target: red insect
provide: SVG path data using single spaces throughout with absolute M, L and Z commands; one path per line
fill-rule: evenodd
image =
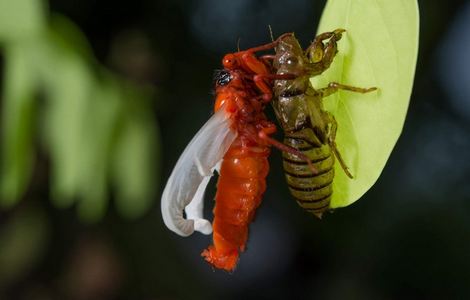
M 238 134 L 225 154 L 220 168 L 215 201 L 213 228 L 213 239 L 214 245 L 203 251 L 202 256 L 215 267 L 231 271 L 235 268 L 240 251 L 244 251 L 248 235 L 248 226 L 252 220 L 266 188 L 265 178 L 269 170 L 268 157 L 270 153 L 270 141 L 267 137 L 276 131 L 275 125 L 267 120 L 263 112 L 263 105 L 255 105 L 258 94 L 245 82 L 243 73 L 235 71 L 222 71 L 218 81 L 215 111 L 222 110 L 232 118 L 231 130 Z M 229 82 L 225 83 L 224 78 L 229 78 Z
M 285 76 L 272 74 L 269 66 L 264 60 L 268 57 L 256 58 L 254 52 L 274 47 L 277 41 L 269 44 L 225 56 L 223 60 L 224 69 L 216 74 L 216 92 L 215 113 L 200 130 L 188 145 L 178 161 L 168 181 L 162 196 L 162 213 L 165 224 L 173 231 L 183 236 L 188 236 L 196 230 L 209 235 L 213 226 L 213 245 L 203 251 L 202 256 L 215 267 L 229 271 L 236 267 L 240 251 L 244 251 L 248 235 L 248 226 L 252 220 L 266 188 L 265 178 L 269 170 L 268 157 L 270 153 L 270 146 L 274 145 L 284 151 L 293 152 L 304 158 L 297 150 L 288 147 L 268 137 L 276 131 L 275 125 L 267 119 L 263 111 L 272 96 L 271 79 L 289 79 Z M 220 175 L 217 188 L 213 225 L 202 217 L 204 191 L 215 169 Z M 183 218 L 183 208 L 187 217 Z

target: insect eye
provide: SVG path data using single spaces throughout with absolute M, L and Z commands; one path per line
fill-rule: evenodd
M 232 78 L 231 73 L 226 70 L 216 70 L 214 74 L 214 80 L 216 85 L 221 86 L 227 85 L 231 80 Z

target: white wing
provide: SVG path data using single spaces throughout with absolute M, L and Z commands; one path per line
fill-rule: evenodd
M 180 157 L 168 180 L 162 195 L 161 207 L 163 219 L 165 224 L 169 229 L 182 236 L 190 236 L 195 230 L 209 235 L 212 231 L 211 223 L 202 217 L 204 191 L 217 166 L 230 146 L 236 138 L 236 132 L 230 129 L 230 119 L 222 106 L 206 123 L 197 133 L 188 145 Z M 183 209 L 186 207 L 187 219 L 183 218 Z

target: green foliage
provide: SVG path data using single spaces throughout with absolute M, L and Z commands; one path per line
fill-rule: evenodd
M 347 206 L 361 197 L 377 180 L 402 130 L 411 93 L 417 57 L 419 18 L 417 1 L 361 0 L 329 0 L 323 13 L 318 32 L 331 31 L 338 28 L 343 28 L 347 30 L 338 44 L 339 51 L 330 69 L 320 76 L 311 79 L 315 87 L 324 87 L 330 82 L 334 81 L 360 87 L 378 87 L 378 92 L 363 94 L 341 91 L 325 99 L 325 108 L 333 113 L 338 123 L 337 144 L 343 158 L 354 176 L 352 180 L 347 177 L 339 165 L 335 165 L 334 191 L 331 208 Z
M 116 139 L 115 150 L 111 158 L 112 173 L 116 191 L 116 205 L 118 210 L 121 214 L 131 218 L 139 215 L 149 207 L 151 201 L 155 195 L 153 187 L 158 184 L 155 179 L 159 177 L 155 166 L 159 158 L 158 148 L 156 142 L 158 141 L 159 133 L 156 127 L 147 125 L 153 123 L 151 112 L 139 109 L 140 103 L 133 103 L 129 100 L 121 113 L 120 123 L 121 128 Z M 125 97 L 132 99 L 141 99 L 140 92 L 134 88 L 127 87 Z
M 0 43 L 9 43 L 20 40 L 24 40 L 35 36 L 45 28 L 46 22 L 45 5 L 43 1 L 37 0 L 2 0 L 0 3 Z
M 32 146 L 34 115 L 35 106 L 34 99 L 34 92 L 35 86 L 34 79 L 30 72 L 27 61 L 25 51 L 21 47 L 13 46 L 5 50 L 5 71 L 9 76 L 5 76 L 3 96 L 4 96 L 2 112 L 1 125 L 3 130 L 2 135 L 1 154 L 0 159 L 1 163 L 0 176 L 0 203 L 7 206 L 11 206 L 21 196 L 27 185 L 30 179 L 34 157 L 34 152 Z
M 5 55 L 5 76 L 2 113 L 2 131 L 0 181 L 0 205 L 7 207 L 14 205 L 24 193 L 29 183 L 34 164 L 35 146 L 39 140 L 50 156 L 51 168 L 51 193 L 54 203 L 59 207 L 67 207 L 76 202 L 79 214 L 84 220 L 95 221 L 102 217 L 106 211 L 110 185 L 115 188 L 118 209 L 125 217 L 137 217 L 146 211 L 154 197 L 158 183 L 156 179 L 158 166 L 155 157 L 158 147 L 158 128 L 151 111 L 152 90 L 128 82 L 107 71 L 95 61 L 89 46 L 79 29 L 64 17 L 53 15 L 49 26 L 39 26 L 37 30 L 30 30 L 29 34 L 13 39 L 14 33 L 24 27 L 16 28 L 13 22 L 1 22 L 11 27 L 0 30 L 0 37 Z M 3 1 L 20 6 L 30 2 L 32 7 L 41 8 L 40 1 L 11 0 Z M 29 6 L 25 12 L 38 17 L 33 18 L 31 28 L 44 18 L 40 10 L 32 12 Z M 14 10 L 4 17 L 10 19 L 23 18 L 22 11 Z

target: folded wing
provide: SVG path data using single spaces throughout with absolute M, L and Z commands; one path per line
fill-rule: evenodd
M 203 205 L 204 191 L 218 164 L 223 158 L 228 149 L 235 139 L 237 135 L 230 127 L 231 122 L 229 116 L 222 107 L 213 115 L 197 133 L 188 145 L 180 157 L 168 180 L 162 195 L 161 208 L 163 219 L 165 224 L 169 229 L 182 236 L 190 236 L 195 230 L 209 235 L 212 231 L 211 223 L 202 217 Z M 183 211 L 186 207 L 186 220 L 183 216 Z

